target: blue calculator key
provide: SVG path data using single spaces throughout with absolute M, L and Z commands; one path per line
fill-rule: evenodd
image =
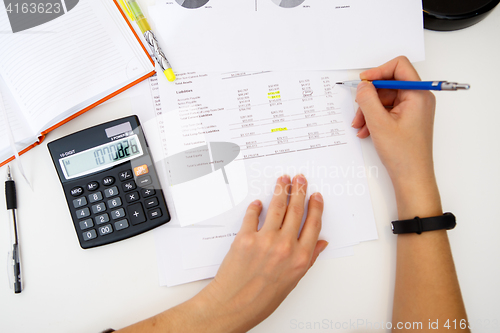
M 125 192 L 127 192 L 136 189 L 136 184 L 133 179 L 124 183 L 122 183 L 122 187 Z
M 90 216 L 90 212 L 89 208 L 86 207 L 82 209 L 76 211 L 76 215 L 78 219 L 81 219 Z
M 109 222 L 109 215 L 106 213 L 99 215 L 95 217 L 95 221 L 97 225 L 104 223 Z
M 115 230 L 121 230 L 129 227 L 129 225 L 127 219 L 123 219 L 123 220 L 118 221 L 114 223 L 115 227 Z
M 84 241 L 87 241 L 93 239 L 97 237 L 96 231 L 93 229 L 90 230 L 83 233 L 83 237 Z
M 123 208 L 120 208 L 120 209 L 112 211 L 111 212 L 111 216 L 113 220 L 115 220 L 119 218 L 121 218 L 125 216 L 125 212 Z
M 95 181 L 93 181 L 91 182 L 86 185 L 87 189 L 87 190 L 92 191 L 97 190 L 99 186 L 99 183 Z
M 127 203 L 130 203 L 136 201 L 140 199 L 139 194 L 138 192 L 131 192 L 133 193 L 129 193 L 126 195 L 126 199 Z
M 111 185 L 115 182 L 115 178 L 111 176 L 109 176 L 105 177 L 102 181 L 102 184 L 106 186 L 110 186 Z
M 83 187 L 78 186 L 70 190 L 72 196 L 76 196 L 74 197 L 81 195 L 83 192 Z
M 96 201 L 101 201 L 103 199 L 102 194 L 100 191 L 98 192 L 93 193 L 89 195 L 88 194 L 89 202 L 91 203 L 98 202 Z
M 106 235 L 112 232 L 113 230 L 111 224 L 105 224 L 107 225 L 100 226 L 98 229 L 99 235 L 102 236 Z
M 80 221 L 79 224 L 81 230 L 84 230 L 89 228 L 93 226 L 94 225 L 92 221 L 92 219 L 88 218 L 90 219 L 83 220 L 85 221 Z
M 108 188 L 104 190 L 105 196 L 106 198 L 110 198 L 111 197 L 119 194 L 118 188 L 115 186 Z
M 102 202 L 100 203 L 92 206 L 92 212 L 95 214 L 97 214 L 106 210 L 106 206 L 105 206 L 104 202 Z
M 73 200 L 73 204 L 74 208 L 78 208 L 86 205 L 87 203 L 87 201 L 85 197 L 81 197 Z
M 117 207 L 122 205 L 122 201 L 121 201 L 120 197 L 116 197 L 116 198 L 111 199 L 107 201 L 108 206 L 110 209 L 113 208 Z

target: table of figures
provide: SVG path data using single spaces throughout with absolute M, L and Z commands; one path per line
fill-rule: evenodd
M 169 90 L 164 102 L 164 114 L 170 118 L 165 122 L 167 137 L 166 142 L 177 146 L 176 152 L 209 142 L 219 141 L 232 142 L 240 146 L 241 152 L 239 159 L 248 159 L 280 154 L 284 154 L 347 144 L 345 110 L 352 116 L 352 104 L 349 88 L 334 85 L 339 78 L 343 79 L 344 73 L 335 72 L 335 78 L 322 72 L 279 73 L 273 72 L 238 72 L 221 74 L 182 73 L 178 75 L 175 87 Z

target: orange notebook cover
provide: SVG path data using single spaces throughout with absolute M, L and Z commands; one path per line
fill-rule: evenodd
M 142 81 L 152 76 L 156 73 L 154 70 L 134 81 L 126 85 L 103 98 L 99 100 L 79 111 L 73 114 L 67 118 L 48 128 L 42 131 L 37 141 L 20 151 L 19 152 L 19 156 L 27 152 L 31 149 L 42 143 L 45 137 L 48 133 L 73 119 L 104 102 L 124 91 Z M 149 59 L 154 67 L 154 62 L 153 60 L 140 40 L 136 32 L 133 28 L 122 9 L 116 0 L 112 0 L 120 12 L 123 18 L 127 23 L 128 27 L 130 28 L 138 42 Z M 11 157 L 0 163 L 0 167 L 14 160 L 16 156 L 11 156 Z

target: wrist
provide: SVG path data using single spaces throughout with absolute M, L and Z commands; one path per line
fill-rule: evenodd
M 398 220 L 410 219 L 418 216 L 422 218 L 427 217 L 442 215 L 442 209 L 440 196 L 436 180 L 433 173 L 426 176 L 405 179 L 393 180 L 396 197 L 398 212 Z
M 174 333 L 180 332 L 185 333 L 196 333 L 200 332 L 215 333 L 221 331 L 220 318 L 218 318 L 217 311 L 215 311 L 215 306 L 212 304 L 202 295 L 203 291 L 197 295 L 183 303 L 176 306 L 158 315 L 157 321 L 164 322 L 165 325 L 158 325 L 162 327 L 169 327 L 163 332 Z
M 192 332 L 205 332 L 209 333 L 228 332 L 245 332 L 241 327 L 245 322 L 245 318 L 241 316 L 245 311 L 239 311 L 239 307 L 236 303 L 229 299 L 221 299 L 220 296 L 225 294 L 221 290 L 213 286 L 213 281 L 191 299 L 184 304 L 189 308 L 189 313 L 196 314 L 195 323 L 191 326 L 197 328 Z

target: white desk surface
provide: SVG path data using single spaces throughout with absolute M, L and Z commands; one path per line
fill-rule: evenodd
M 19 219 L 25 290 L 16 296 L 8 287 L 6 265 L 0 261 L 0 332 L 99 332 L 109 327 L 118 329 L 158 313 L 190 298 L 207 284 L 209 280 L 168 288 L 159 286 L 153 233 L 149 232 L 125 241 L 95 249 L 83 250 L 79 247 L 58 178 L 47 150 L 46 143 L 78 130 L 125 115 L 110 103 L 90 111 L 49 134 L 43 144 L 23 156 L 23 165 L 35 188 L 33 193 L 17 172 Z M 476 327 L 475 332 L 500 332 L 500 216 L 498 210 L 500 203 L 500 142 L 498 132 L 500 113 L 498 81 L 500 74 L 500 8 L 496 8 L 486 19 L 472 27 L 457 32 L 439 32 L 425 31 L 427 61 L 415 64 L 423 80 L 446 80 L 471 83 L 471 91 L 453 92 L 437 92 L 437 108 L 435 128 L 435 164 L 444 210 L 453 212 L 458 218 L 457 228 L 449 233 L 459 279 L 469 318 Z M 366 165 L 380 167 L 379 179 L 371 179 L 369 183 L 380 240 L 363 243 L 355 247 L 355 256 L 331 260 L 319 260 L 278 309 L 251 332 L 368 332 L 363 322 L 371 322 L 373 331 L 383 331 L 378 325 L 390 322 L 395 274 L 396 237 L 391 234 L 389 222 L 397 217 L 394 193 L 389 179 L 369 139 L 362 142 Z M 0 252 L 7 252 L 9 241 L 7 212 L 0 215 Z M 316 329 L 306 329 L 306 325 L 317 322 Z M 0 193 L 0 203 L 5 201 L 3 189 Z M 1 178 L 6 171 L 4 166 L 0 171 Z M 0 256 L 5 263 L 6 255 Z

